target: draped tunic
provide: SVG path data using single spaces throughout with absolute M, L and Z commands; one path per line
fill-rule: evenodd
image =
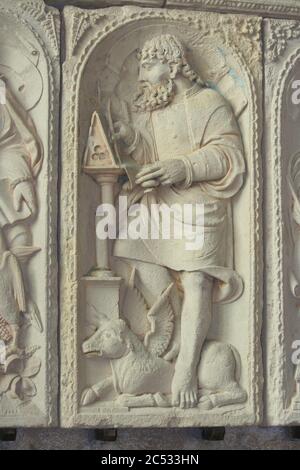
M 128 196 L 132 203 L 138 202 L 148 209 L 150 214 L 154 206 L 160 215 L 160 206 L 182 208 L 179 221 L 175 211 L 170 214 L 174 222 L 183 224 L 182 233 L 189 233 L 191 227 L 185 227 L 185 221 L 181 216 L 184 212 L 184 204 L 194 205 L 201 204 L 203 208 L 203 216 L 192 220 L 192 225 L 204 235 L 203 244 L 187 249 L 187 241 L 186 237 L 163 239 L 163 232 L 158 239 L 149 238 L 136 240 L 117 238 L 113 251 L 115 256 L 157 264 L 176 271 L 201 271 L 215 279 L 214 292 L 214 300 L 220 302 L 232 301 L 241 295 L 243 285 L 241 277 L 234 269 L 231 200 L 242 188 L 245 166 L 241 134 L 233 112 L 227 101 L 216 91 L 195 85 L 190 89 L 179 95 L 165 108 L 139 114 L 133 123 L 136 131 L 136 147 L 132 149 L 131 156 L 138 164 L 142 165 L 174 158 L 183 158 L 189 160 L 194 176 L 203 173 L 203 179 L 195 178 L 188 189 L 181 184 L 166 186 L 161 185 L 148 192 L 139 186 L 134 187 Z M 158 214 L 158 224 L 161 232 L 163 222 Z M 214 174 L 220 173 L 224 176 L 214 180 Z

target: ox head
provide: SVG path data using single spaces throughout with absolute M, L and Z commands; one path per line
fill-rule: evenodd
M 99 327 L 92 336 L 85 340 L 82 346 L 82 350 L 85 355 L 92 356 L 99 356 L 110 359 L 117 359 L 123 357 L 128 350 L 124 335 L 126 324 L 122 319 L 109 319 L 101 314 L 101 323 Z

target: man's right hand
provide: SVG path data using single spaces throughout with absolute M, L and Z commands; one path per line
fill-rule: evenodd
M 35 189 L 31 180 L 21 182 L 15 186 L 13 194 L 13 199 L 14 207 L 17 212 L 20 212 L 22 208 L 22 204 L 25 203 L 30 211 L 32 215 L 35 215 L 37 211 L 37 205 Z

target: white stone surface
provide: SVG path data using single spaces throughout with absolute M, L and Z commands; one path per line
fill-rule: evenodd
M 285 18 L 292 17 L 298 18 L 300 11 L 300 0 L 167 0 L 166 7 L 193 9 L 210 10 L 224 12 L 248 13 L 257 15 L 272 16 L 276 16 Z
M 265 339 L 264 343 L 266 350 L 265 364 L 266 386 L 267 391 L 265 401 L 267 422 L 269 425 L 299 423 L 299 387 L 296 383 L 299 370 L 294 362 L 298 360 L 296 341 L 300 338 L 299 319 L 299 222 L 298 214 L 299 198 L 299 178 L 297 169 L 300 163 L 299 152 L 300 148 L 299 129 L 300 115 L 297 100 L 297 82 L 300 72 L 300 23 L 296 21 L 265 20 L 265 38 L 266 42 L 265 61 L 265 179 L 266 197 L 265 206 L 269 209 L 265 211 L 266 235 L 266 304 Z
M 57 377 L 58 373 L 57 350 L 57 264 L 56 258 L 57 228 L 57 166 L 59 91 L 60 22 L 58 11 L 45 7 L 42 1 L 19 0 L 12 2 L 0 0 L 0 64 L 1 86 L 0 123 L 0 274 L 1 318 L 0 427 L 52 426 L 57 424 Z
M 64 69 L 62 187 L 61 202 L 61 314 L 62 377 L 61 382 L 61 423 L 65 427 L 94 426 L 109 427 L 237 425 L 259 423 L 261 419 L 262 380 L 260 338 L 262 297 L 261 232 L 261 183 L 260 152 L 262 65 L 260 36 L 261 20 L 255 17 L 238 17 L 196 12 L 128 7 L 86 11 L 70 7 L 65 9 L 67 53 Z M 191 93 L 185 94 L 190 133 L 203 141 L 208 138 L 202 126 L 220 108 L 229 113 L 226 118 L 216 118 L 215 133 L 218 139 L 223 124 L 234 126 L 227 132 L 233 139 L 227 154 L 232 174 L 231 187 L 228 181 L 228 168 L 222 166 L 218 151 L 207 162 L 207 174 L 195 167 L 188 174 L 189 156 L 184 126 L 178 130 L 183 150 L 171 139 L 172 129 L 166 136 L 174 147 L 169 158 L 181 151 L 187 156 L 180 162 L 176 157 L 171 165 L 165 159 L 162 170 L 174 185 L 185 179 L 184 201 L 191 186 L 205 184 L 209 195 L 209 180 L 224 178 L 224 189 L 220 187 L 220 193 L 232 207 L 232 218 L 227 215 L 224 220 L 233 224 L 233 244 L 229 235 L 222 237 L 227 255 L 233 250 L 234 263 L 221 284 L 215 279 L 222 279 L 225 264 L 218 260 L 215 269 L 205 268 L 207 278 L 203 278 L 203 265 L 191 268 L 192 260 L 184 262 L 180 245 L 166 258 L 167 247 L 158 246 L 157 256 L 165 256 L 165 260 L 142 264 L 147 260 L 142 252 L 125 249 L 126 256 L 130 258 L 129 269 L 123 269 L 116 247 L 108 267 L 95 238 L 95 212 L 100 200 L 100 185 L 104 201 L 111 201 L 114 164 L 99 165 L 83 160 L 88 138 L 97 138 L 96 156 L 106 152 L 106 143 L 99 132 L 89 131 L 92 115 L 97 110 L 101 119 L 115 122 L 118 113 L 127 103 L 132 117 L 132 96 L 136 89 L 139 64 L 136 57 L 137 48 L 142 49 L 142 60 L 151 45 L 144 44 L 151 38 L 161 38 L 162 33 L 171 35 L 170 51 L 182 46 L 187 48 L 187 55 L 176 55 L 179 69 L 167 68 L 174 81 L 174 106 L 172 92 L 166 108 L 152 111 L 153 119 L 160 117 L 167 123 L 166 112 L 171 113 L 176 102 L 179 110 L 169 122 L 175 122 L 182 115 L 179 87 L 186 88 L 188 80 L 197 80 L 192 68 L 211 86 L 203 89 L 199 78 L 196 85 L 200 98 L 189 103 Z M 125 126 L 116 125 L 124 143 L 114 147 L 123 157 L 127 144 L 127 153 L 137 159 L 146 130 L 142 118 L 137 121 L 131 117 Z M 200 368 L 207 369 L 208 388 L 215 393 L 204 396 L 196 407 L 194 400 L 196 373 L 192 365 L 198 363 L 201 352 Z M 190 322 L 183 322 L 181 315 L 180 276 L 175 276 L 176 284 L 171 288 L 169 267 L 176 271 L 186 271 L 181 280 L 184 291 L 183 314 L 191 312 Z M 228 360 L 229 372 L 221 378 L 220 373 L 224 366 L 216 362 L 208 368 L 210 345 L 218 350 L 211 353 L 220 360 Z M 166 158 L 168 149 L 156 133 L 155 139 L 159 160 Z M 226 287 L 230 278 L 233 286 L 244 285 L 231 296 Z M 210 319 L 211 301 L 223 297 L 227 304 L 214 303 L 212 323 Z M 229 383 L 243 391 L 243 398 L 236 398 Z M 119 304 L 114 303 L 119 288 L 119 277 L 123 278 Z M 137 178 L 140 188 L 148 185 L 140 174 Z M 119 390 L 111 374 L 125 385 Z M 184 369 L 179 365 L 185 355 L 189 358 Z M 189 357 L 188 344 L 198 345 Z M 154 367 L 155 372 L 146 379 L 145 371 Z M 203 151 L 203 144 L 195 144 L 194 152 Z M 89 352 L 96 352 L 104 357 L 89 358 Z M 180 68 L 186 59 L 186 78 Z M 197 290 L 204 287 L 203 296 L 198 300 Z M 224 133 L 221 149 L 225 150 L 227 143 Z M 241 135 L 243 143 L 242 153 L 237 143 Z M 133 360 L 136 370 L 128 366 L 127 360 Z M 217 290 L 222 284 L 223 294 L 218 297 Z M 110 96 L 119 102 L 108 105 Z M 136 176 L 126 168 L 132 182 Z M 107 282 L 113 290 L 112 297 L 107 290 Z M 183 342 L 178 341 L 181 324 Z M 107 268 L 111 268 L 120 276 L 115 277 Z M 117 342 L 116 330 L 124 342 Z M 108 250 L 106 243 L 101 245 L 104 253 Z M 159 64 L 155 73 L 163 72 Z M 245 171 L 244 185 L 240 176 Z M 151 333 L 148 324 L 154 321 Z M 246 171 L 241 163 L 246 160 Z M 188 270 L 197 270 L 193 276 Z M 216 296 L 212 298 L 212 285 Z M 173 368 L 177 360 L 175 376 Z M 215 207 L 220 203 L 217 196 Z M 210 236 L 209 243 L 215 243 Z
M 119 6 L 129 4 L 144 6 L 162 7 L 164 3 L 164 0 L 45 0 L 45 3 L 55 7 L 62 7 L 71 5 L 76 6 L 83 8 L 100 8 L 110 6 Z
M 219 12 L 225 12 L 248 13 L 258 15 L 278 16 L 283 17 L 298 17 L 300 12 L 300 0 L 168 0 L 164 2 L 161 0 L 45 0 L 48 4 L 59 7 L 71 5 L 86 8 L 99 8 L 108 6 L 132 4 L 142 6 L 153 6 L 171 8 L 198 9 Z

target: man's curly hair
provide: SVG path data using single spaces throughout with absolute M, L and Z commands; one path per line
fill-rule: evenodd
M 151 39 L 146 41 L 142 49 L 138 54 L 138 58 L 141 63 L 154 59 L 158 59 L 160 62 L 169 64 L 171 73 L 171 78 L 175 78 L 178 73 L 180 73 L 186 78 L 202 87 L 206 85 L 202 79 L 192 68 L 187 61 L 185 49 L 179 40 L 174 35 L 168 34 L 161 34 L 163 35 L 156 36 Z

